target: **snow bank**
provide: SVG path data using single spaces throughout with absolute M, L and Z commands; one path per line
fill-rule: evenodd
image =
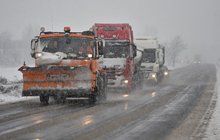
M 170 65 L 166 63 L 165 62 L 165 66 L 167 66 L 169 70 L 172 70 L 180 68 L 185 67 L 191 64 L 182 64 L 178 63 L 174 66 Z
M 22 100 L 21 93 L 22 87 L 22 83 L 18 82 L 22 79 L 22 75 L 21 72 L 18 71 L 18 67 L 10 67 L 12 68 L 1 67 L 0 70 L 0 104 L 8 102 L 12 102 L 20 100 Z
M 6 102 L 10 102 L 15 101 L 21 99 L 21 96 L 22 84 L 18 82 L 8 82 L 8 80 L 4 78 L 0 77 L 0 103 Z

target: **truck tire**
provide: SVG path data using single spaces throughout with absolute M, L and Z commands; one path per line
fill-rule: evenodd
M 140 84 L 140 78 L 138 73 L 135 73 L 132 79 L 132 87 L 130 91 L 133 91 L 139 88 Z
M 96 103 L 100 103 L 104 101 L 106 101 L 107 97 L 106 92 L 107 94 L 107 79 L 105 75 L 99 75 L 97 78 L 97 86 L 95 92 L 90 95 L 89 98 L 89 104 L 91 105 Z
M 107 100 L 106 87 L 105 89 L 104 87 L 103 92 L 101 95 L 100 93 L 99 102 L 103 102 Z
M 44 105 L 48 105 L 49 103 L 49 95 L 42 94 L 38 97 L 40 97 L 40 102 Z
M 144 81 L 143 77 L 144 76 L 140 77 L 140 89 L 142 90 L 144 86 Z
M 96 93 L 94 93 L 90 95 L 89 98 L 89 103 L 88 101 L 89 105 L 94 105 L 95 104 L 97 100 L 97 96 Z
M 107 79 L 105 75 L 100 75 L 99 77 L 98 75 L 97 82 L 97 92 L 96 101 L 99 103 L 106 101 L 107 97 L 106 95 L 107 91 Z
M 143 72 L 138 72 L 138 77 L 137 81 L 138 79 L 137 89 L 142 90 L 144 85 L 144 76 Z
M 103 90 L 102 97 L 102 101 L 106 101 L 107 99 L 107 81 L 108 83 L 107 78 L 105 74 L 103 77 Z
M 59 95 L 54 95 L 54 99 L 56 103 L 60 104 L 61 103 L 65 103 L 66 101 L 66 97 L 62 95 L 58 94 Z
M 157 77 L 156 79 L 152 81 L 153 87 L 156 87 L 157 86 L 159 82 L 159 78 Z

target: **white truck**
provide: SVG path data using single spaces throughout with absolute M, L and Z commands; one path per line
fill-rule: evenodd
M 142 61 L 140 69 L 144 72 L 145 77 L 145 81 L 151 81 L 155 83 L 157 83 L 163 79 L 163 78 L 168 76 L 168 70 L 166 66 L 164 66 L 165 60 L 165 47 L 164 47 L 158 42 L 157 38 L 149 37 L 147 38 L 137 38 L 135 39 L 135 43 L 137 47 L 141 52 L 142 50 Z

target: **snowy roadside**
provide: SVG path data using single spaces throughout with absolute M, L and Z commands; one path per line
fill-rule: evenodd
M 7 68 L 1 67 L 0 70 L 0 104 L 8 103 L 10 102 L 14 102 L 18 101 L 27 100 L 27 98 L 24 98 L 21 96 L 22 84 L 20 81 L 22 78 L 22 76 L 20 72 L 19 72 L 17 67 L 11 68 Z
M 22 87 L 22 83 L 18 81 L 8 81 L 6 78 L 0 77 L 0 104 L 8 103 L 25 100 L 28 98 L 23 98 L 21 95 Z
M 173 70 L 178 69 L 182 69 L 180 68 L 186 67 L 190 65 L 194 65 L 192 64 L 182 64 L 178 63 L 174 66 L 167 64 L 164 65 L 167 66 L 168 70 L 172 71 Z
M 7 68 L 3 67 L 0 67 L 0 77 L 3 77 L 10 81 L 17 81 L 22 79 L 22 75 L 21 72 L 18 71 L 18 68 L 20 67 L 11 67 Z
M 217 100 L 216 105 L 214 109 L 214 112 L 211 117 L 208 127 L 205 133 L 204 140 L 219 140 L 220 138 L 220 67 L 216 66 L 217 68 L 217 77 L 216 90 L 216 94 L 214 98 L 214 99 L 216 102 Z

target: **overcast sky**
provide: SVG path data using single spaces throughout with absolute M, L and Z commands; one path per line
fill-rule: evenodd
M 188 50 L 206 55 L 210 58 L 215 59 L 218 57 L 218 52 L 220 52 L 220 0 L 0 0 L 0 32 L 6 31 L 8 30 L 14 34 L 13 38 L 19 38 L 24 28 L 30 25 L 34 27 L 39 26 L 43 26 L 50 30 L 57 30 L 61 31 L 65 25 L 72 26 L 72 30 L 79 31 L 87 29 L 97 22 L 110 22 L 119 23 L 123 22 L 130 23 L 132 26 L 136 37 L 137 36 L 154 35 L 159 37 L 159 39 L 163 42 L 171 40 L 174 36 L 179 35 L 181 36 L 188 46 Z

